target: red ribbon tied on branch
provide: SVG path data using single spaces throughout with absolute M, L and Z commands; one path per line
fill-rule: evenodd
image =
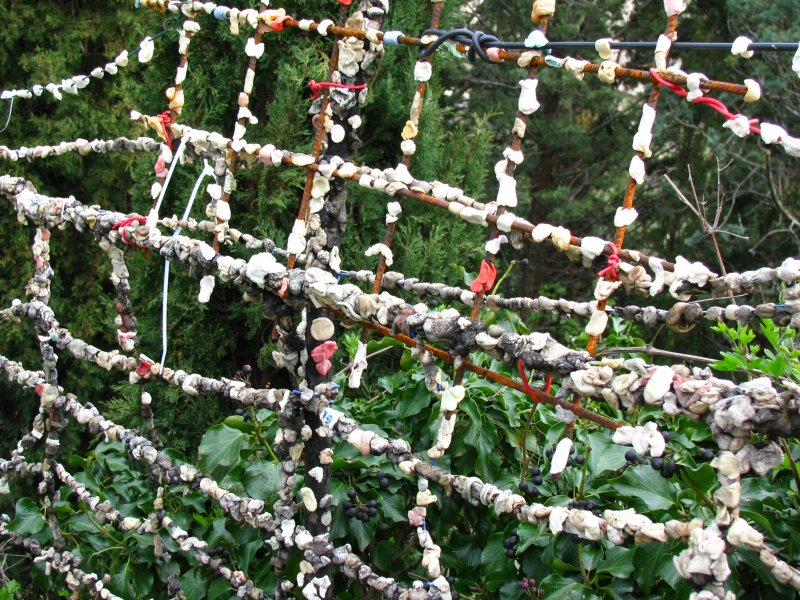
M 614 280 L 618 280 L 617 268 L 621 261 L 617 247 L 612 243 L 608 243 L 612 248 L 612 254 L 608 258 L 608 263 L 606 267 L 597 273 L 598 277 L 604 277 L 608 275 Z
M 312 98 L 317 99 L 321 90 L 324 88 L 332 88 L 347 89 L 355 91 L 365 90 L 367 86 L 366 84 L 354 85 L 350 85 L 332 82 L 318 82 L 314 80 L 310 80 L 308 85 L 312 92 Z
M 160 119 L 162 125 L 165 142 L 170 149 L 173 150 L 173 145 L 168 128 L 172 121 L 169 109 L 155 116 Z
M 119 230 L 121 239 L 126 245 L 145 250 L 147 249 L 146 247 L 135 243 L 128 240 L 124 228 L 134 223 L 145 223 L 147 218 L 138 215 L 134 215 L 116 223 L 112 226 L 112 230 Z
M 528 380 L 528 376 L 525 372 L 524 361 L 520 358 L 518 361 L 518 368 L 523 385 L 527 393 L 533 402 L 533 408 L 535 411 L 535 406 L 541 402 L 537 395 L 539 391 L 532 388 Z M 549 394 L 552 388 L 552 377 L 546 375 L 544 389 L 541 391 L 545 394 Z
M 482 293 L 489 292 L 494 285 L 497 275 L 496 265 L 488 263 L 484 259 L 481 264 L 479 275 L 470 285 L 470 290 L 475 293 Z
M 732 113 L 723 102 L 717 99 L 704 96 L 688 100 L 693 103 L 705 104 L 720 113 L 728 120 L 733 120 L 744 115 Z M 669 89 L 676 94 L 685 98 L 688 96 L 688 92 L 678 85 L 668 81 L 655 69 L 651 67 L 650 71 L 651 77 L 659 84 Z M 750 132 L 756 134 L 760 134 L 761 129 L 755 126 L 759 123 L 759 119 L 748 119 Z

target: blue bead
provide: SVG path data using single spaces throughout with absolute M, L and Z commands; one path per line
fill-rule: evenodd
M 214 10 L 213 14 L 216 19 L 220 21 L 224 21 L 228 20 L 228 10 L 226 7 L 219 6 Z
M 383 42 L 388 45 L 399 46 L 399 38 L 406 36 L 400 31 L 388 31 L 384 33 Z

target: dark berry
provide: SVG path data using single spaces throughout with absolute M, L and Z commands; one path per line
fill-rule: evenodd
M 541 469 L 538 467 L 533 467 L 531 471 L 531 475 L 534 476 L 542 475 L 541 474 Z
M 508 539 L 512 542 L 512 545 L 515 545 L 519 543 L 519 539 L 518 535 L 514 533 L 514 534 L 510 535 L 512 536 Z
M 570 449 L 569 454 L 571 455 L 575 453 L 576 451 L 575 446 L 571 446 Z
M 370 520 L 370 516 L 369 515 L 366 511 L 361 511 L 358 516 L 359 520 L 360 520 L 365 523 L 369 521 Z
M 572 466 L 573 462 L 573 457 L 569 456 L 567 462 L 567 466 Z
M 529 262 L 529 259 L 527 258 L 523 258 L 518 262 L 524 266 L 528 266 Z
M 353 505 L 352 501 L 348 500 L 346 500 L 343 502 L 343 506 L 345 509 L 349 509 L 353 507 Z
M 379 470 L 377 473 L 377 477 L 378 479 L 382 479 L 385 477 L 385 473 L 383 470 Z
M 353 507 L 349 507 L 351 508 L 346 509 L 345 514 L 347 517 L 351 518 L 355 516 L 356 514 L 356 509 Z
M 554 449 L 552 448 L 547 448 L 545 452 L 545 454 L 548 458 L 552 458 L 552 457 L 554 453 Z
M 663 459 L 659 457 L 656 457 L 651 459 L 651 467 L 655 470 L 659 471 L 663 468 L 664 463 Z
M 635 450 L 631 449 L 631 450 L 626 451 L 625 456 L 624 454 L 626 460 L 630 463 L 634 463 L 638 460 L 639 456 Z
M 455 577 L 451 576 L 448 576 L 446 579 L 451 586 L 455 583 Z
M 592 501 L 587 501 L 585 504 L 585 509 L 591 511 L 595 509 L 596 507 L 596 503 Z
M 667 443 L 670 439 L 672 434 L 670 433 L 672 432 L 664 431 L 666 432 L 661 432 L 663 438 Z
M 516 550 L 513 548 L 508 548 L 505 553 L 508 558 L 514 558 L 516 555 Z
M 528 493 L 529 492 L 529 488 L 528 483 L 523 481 L 518 486 L 520 492 L 524 494 Z
M 582 539 L 578 534 L 572 534 L 571 539 L 572 542 L 578 544 L 576 543 L 580 543 Z
M 698 460 L 703 461 L 711 461 L 714 457 L 714 453 L 711 449 L 702 448 L 698 451 L 697 456 Z
M 384 489 L 388 487 L 390 483 L 388 478 L 384 477 L 382 479 L 381 477 L 379 484 L 382 489 Z
M 517 528 L 513 528 L 510 533 L 512 537 L 513 536 L 517 536 L 518 532 Z
M 460 600 L 460 596 L 459 592 L 455 591 L 452 591 L 451 594 L 451 599 L 454 600 Z
M 529 486 L 528 489 L 528 493 L 532 496 L 538 496 L 539 492 L 538 488 L 537 488 L 533 486 Z
M 532 482 L 533 484 L 538 486 L 543 484 L 543 478 L 540 476 L 536 476 L 532 478 Z
M 241 370 L 241 374 L 246 377 L 250 376 L 251 375 L 253 370 L 251 366 L 248 364 L 246 364 L 242 366 Z
M 586 458 L 584 454 L 578 454 L 575 458 L 575 462 L 579 465 L 583 465 L 585 461 L 585 457 Z
M 506 549 L 510 549 L 514 547 L 515 544 L 516 543 L 512 541 L 512 538 L 506 538 L 503 542 L 503 544 Z
M 378 504 L 377 500 L 370 500 L 367 502 L 367 506 L 370 507 L 377 507 L 378 505 Z
M 378 509 L 375 507 L 370 507 L 369 506 L 368 511 L 370 517 L 374 517 L 377 516 L 378 512 Z
M 347 495 L 351 500 L 356 498 L 357 494 L 356 490 L 351 488 L 351 489 L 348 490 Z
M 678 469 L 677 465 L 674 461 L 670 461 L 665 463 L 661 470 L 661 476 L 665 478 L 670 478 L 676 473 Z

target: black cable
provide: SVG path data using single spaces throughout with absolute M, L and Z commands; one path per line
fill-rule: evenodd
M 478 31 L 473 31 L 466 28 L 458 28 L 453 30 L 429 29 L 423 32 L 422 36 L 436 35 L 438 39 L 420 49 L 420 59 L 428 58 L 445 43 L 451 41 L 468 47 L 468 58 L 474 61 L 476 56 L 487 62 L 492 62 L 484 50 L 490 46 L 506 50 L 533 50 L 523 42 L 503 41 L 493 35 Z M 675 50 L 710 51 L 731 51 L 733 42 L 700 42 L 678 41 L 672 43 L 671 48 Z M 595 41 L 551 41 L 536 50 L 547 52 L 555 50 L 580 49 L 595 50 Z M 770 51 L 789 52 L 798 50 L 798 42 L 752 42 L 746 49 L 752 51 Z M 611 41 L 609 45 L 612 50 L 656 49 L 656 41 Z

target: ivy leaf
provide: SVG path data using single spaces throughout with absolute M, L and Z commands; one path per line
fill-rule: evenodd
M 220 467 L 231 467 L 239 461 L 239 455 L 241 450 L 248 438 L 245 434 L 224 424 L 219 424 L 212 427 L 203 435 L 198 450 L 198 462 L 201 470 L 210 474 Z
M 608 481 L 608 487 L 619 496 L 630 498 L 632 507 L 639 511 L 646 512 L 650 510 L 667 510 L 673 507 L 673 486 L 652 469 L 646 466 L 627 468 L 622 476 Z
M 352 519 L 348 519 L 347 528 L 356 539 L 360 550 L 363 551 L 369 544 L 375 535 L 377 528 L 377 523 L 374 518 L 366 523 L 361 522 L 357 519 L 353 518 Z
M 627 548 L 619 547 L 615 546 L 607 550 L 605 559 L 599 562 L 596 569 L 598 573 L 608 573 L 617 578 L 626 578 L 630 576 L 634 568 L 632 561 L 633 551 Z
M 588 441 L 586 445 L 592 449 L 589 455 L 589 468 L 595 477 L 599 476 L 608 471 L 615 471 L 623 467 L 626 463 L 625 454 L 628 448 L 615 444 L 611 442 L 609 436 L 595 431 L 588 436 Z
M 405 388 L 400 401 L 397 405 L 397 415 L 399 419 L 402 419 L 419 414 L 422 410 L 430 405 L 434 400 L 430 392 L 425 386 L 424 381 L 419 381 L 415 386 Z
M 35 534 L 43 530 L 47 525 L 46 521 L 42 515 L 39 508 L 34 501 L 28 498 L 23 498 L 16 502 L 15 513 L 15 518 L 5 527 L 10 531 L 20 534 L 29 535 Z
M 407 511 L 404 504 L 404 499 L 402 495 L 396 494 L 386 495 L 381 499 L 381 510 L 384 516 L 390 519 L 394 522 L 404 522 L 408 520 Z
M 276 494 L 280 486 L 280 464 L 266 461 L 257 461 L 248 465 L 245 470 L 242 482 L 245 490 L 249 496 L 266 501 Z
M 666 560 L 671 561 L 672 554 L 667 554 L 667 544 L 656 543 L 658 544 L 647 544 L 637 545 L 633 553 L 633 558 L 632 565 L 636 572 L 636 580 L 639 587 L 646 593 L 650 592 L 655 583 L 656 577 L 662 564 L 665 560 L 666 553 Z
M 196 569 L 191 569 L 182 575 L 180 579 L 183 593 L 191 600 L 205 598 L 208 586 L 206 579 L 201 572 Z
M 546 547 L 552 541 L 552 537 L 544 524 L 536 525 L 528 523 L 521 523 L 516 530 L 520 540 L 516 550 L 519 555 L 531 546 Z
M 376 567 L 386 573 L 391 573 L 404 570 L 404 554 L 401 547 L 391 541 L 382 540 L 376 544 L 372 557 L 373 562 Z
M 504 532 L 497 532 L 488 538 L 487 542 L 481 554 L 481 576 L 487 590 L 494 592 L 512 578 L 514 573 L 514 561 L 506 556 L 503 544 Z
M 573 579 L 555 573 L 548 576 L 540 582 L 539 588 L 544 598 L 559 598 L 559 600 L 581 600 L 585 598 L 590 598 L 593 596 L 579 582 Z
M 449 547 L 444 549 L 446 553 L 452 552 L 457 560 L 458 567 L 460 568 L 473 570 L 478 568 L 481 563 L 482 550 L 478 538 L 457 531 L 453 533 Z

